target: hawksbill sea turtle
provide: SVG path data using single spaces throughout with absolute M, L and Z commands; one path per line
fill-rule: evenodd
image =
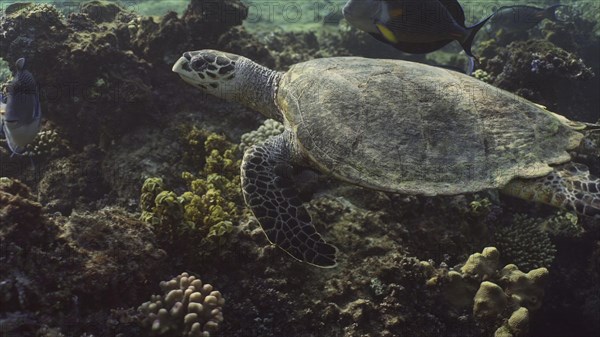
M 537 104 L 463 74 L 440 68 L 406 61 L 342 57 L 317 59 L 293 65 L 286 73 L 273 71 L 241 56 L 214 50 L 186 51 L 172 68 L 184 81 L 207 93 L 242 104 L 284 124 L 284 132 L 246 150 L 241 167 L 242 188 L 245 201 L 256 217 L 269 240 L 296 259 L 321 267 L 335 267 L 337 248 L 325 242 L 312 223 L 310 215 L 300 200 L 291 175 L 295 166 L 310 167 L 344 181 L 371 189 L 408 194 L 432 195 L 453 195 L 497 188 L 503 193 L 573 211 L 583 215 L 600 217 L 600 180 L 592 176 L 584 165 L 573 163 L 568 151 L 578 147 L 584 137 L 578 130 L 588 127 L 585 123 L 574 122 L 544 109 Z

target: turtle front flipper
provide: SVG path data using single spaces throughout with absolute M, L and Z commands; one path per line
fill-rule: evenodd
M 555 167 L 553 172 L 543 177 L 532 179 L 515 179 L 507 184 L 501 191 L 507 194 L 524 199 L 540 202 L 576 212 L 583 215 L 596 217 L 600 217 L 600 179 L 593 176 L 585 165 L 573 163 L 569 163 Z
M 289 140 L 289 131 L 269 139 L 261 145 L 251 147 L 245 153 L 241 168 L 241 176 L 244 199 L 258 220 L 269 241 L 273 243 L 293 257 L 297 259 L 319 267 L 335 267 L 337 248 L 325 242 L 312 224 L 310 215 L 298 197 L 298 191 L 293 185 L 291 177 L 291 167 L 292 151 Z

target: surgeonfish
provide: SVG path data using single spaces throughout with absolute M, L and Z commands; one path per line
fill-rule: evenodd
M 32 74 L 26 68 L 26 63 L 24 57 L 16 61 L 17 71 L 12 82 L 8 85 L 6 104 L 2 103 L 1 109 L 3 113 L 1 119 L 1 127 L 9 147 L 13 154 L 23 154 L 27 145 L 32 142 L 40 130 L 41 122 L 41 109 L 39 95 L 37 85 Z
M 548 19 L 557 22 L 563 22 L 556 17 L 556 10 L 564 5 L 557 4 L 546 8 L 539 8 L 531 6 L 521 5 L 509 6 L 501 7 L 495 12 L 490 20 L 490 30 L 495 31 L 502 29 L 507 32 L 517 32 L 531 29 L 544 19 Z
M 344 17 L 351 25 L 368 33 L 377 39 L 391 45 L 404 52 L 411 53 L 428 53 L 439 49 L 451 42 L 456 40 L 460 43 L 467 55 L 474 58 L 471 47 L 476 34 L 491 16 L 470 27 L 465 27 L 465 16 L 461 5 L 455 0 L 391 0 L 387 1 L 379 0 L 349 0 L 343 8 Z

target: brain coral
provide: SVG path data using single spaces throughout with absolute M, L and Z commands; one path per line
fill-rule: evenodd
M 150 301 L 144 303 L 137 309 L 142 315 L 141 325 L 148 330 L 151 336 L 169 336 L 173 335 L 191 337 L 210 337 L 212 333 L 218 330 L 219 324 L 223 321 L 222 308 L 225 302 L 220 292 L 215 290 L 211 284 L 203 284 L 201 280 L 187 273 L 183 273 L 169 281 L 164 281 L 159 284 L 165 295 L 153 295 Z

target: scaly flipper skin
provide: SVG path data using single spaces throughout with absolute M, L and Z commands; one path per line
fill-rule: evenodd
M 269 241 L 297 259 L 319 267 L 329 268 L 336 266 L 336 258 L 337 248 L 325 242 L 312 224 L 311 217 L 299 199 L 297 191 L 290 176 L 292 153 L 289 140 L 290 135 L 287 131 L 282 134 L 271 138 L 261 145 L 251 147 L 245 153 L 241 168 L 242 189 L 245 201 L 257 218 Z
M 585 165 L 574 163 L 569 163 L 555 167 L 554 171 L 546 176 L 535 179 L 515 179 L 505 186 L 502 192 L 520 198 L 539 202 L 576 212 L 579 214 L 600 218 L 600 180 L 590 174 L 588 169 Z

